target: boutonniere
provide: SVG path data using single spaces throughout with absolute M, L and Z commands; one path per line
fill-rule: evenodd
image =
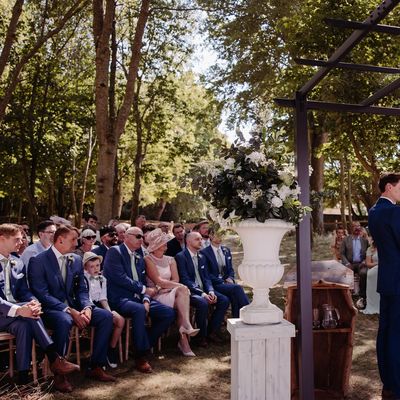
M 140 260 L 141 258 L 141 256 L 136 253 L 134 253 L 134 256 L 136 260 Z
M 11 268 L 15 268 L 16 264 L 16 261 L 14 260 L 10 260 L 10 264 Z
M 68 255 L 67 258 L 67 264 L 68 266 L 72 264 L 74 260 L 74 257 L 72 255 Z

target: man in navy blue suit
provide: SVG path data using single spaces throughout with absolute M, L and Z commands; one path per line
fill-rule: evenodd
M 400 399 L 400 276 L 400 208 L 396 203 L 400 201 L 400 174 L 396 173 L 384 174 L 380 179 L 379 184 L 381 195 L 376 204 L 369 210 L 368 226 L 378 251 L 379 259 L 377 290 L 380 294 L 380 316 L 377 340 L 377 354 L 380 377 L 383 383 L 382 398 Z
M 41 305 L 29 290 L 26 279 L 25 266 L 19 258 L 9 255 L 17 250 L 22 241 L 22 233 L 19 226 L 12 224 L 1 224 L 0 229 L 0 331 L 8 331 L 16 337 L 16 357 L 20 385 L 30 382 L 28 376 L 31 360 L 32 339 L 34 339 L 45 352 L 49 359 L 51 369 L 55 375 L 70 373 L 79 370 L 79 366 L 68 362 L 57 354 L 55 345 L 47 333 L 40 318 L 41 310 Z
M 232 314 L 232 318 L 239 318 L 239 310 L 250 303 L 242 287 L 235 283 L 235 274 L 232 263 L 232 256 L 229 248 L 221 245 L 222 241 L 222 233 L 218 232 L 215 232 L 214 228 L 210 228 L 209 231 L 210 245 L 200 251 L 201 254 L 205 256 L 207 270 L 213 286 L 218 292 L 223 294 L 229 298 L 231 304 Z
M 198 337 L 199 345 L 205 347 L 208 345 L 206 337 L 210 340 L 219 343 L 223 340 L 219 337 L 219 333 L 224 317 L 225 313 L 229 305 L 229 299 L 224 295 L 215 290 L 208 275 L 205 256 L 198 252 L 202 247 L 202 237 L 200 233 L 196 232 L 192 232 L 187 235 L 186 241 L 188 246 L 183 251 L 177 254 L 175 258 L 177 263 L 180 278 L 180 282 L 186 285 L 189 289 L 191 293 L 191 303 L 196 309 L 196 323 L 200 331 Z M 210 303 L 216 306 L 210 321 L 207 328 L 208 308 Z
M 33 293 L 41 303 L 44 310 L 43 320 L 48 327 L 53 330 L 53 339 L 59 354 L 65 355 L 71 327 L 74 323 L 79 329 L 83 329 L 89 325 L 95 327 L 94 347 L 87 376 L 93 379 L 107 382 L 115 381 L 114 377 L 106 373 L 102 367 L 106 365 L 107 351 L 113 327 L 112 313 L 107 310 L 95 307 L 89 298 L 87 286 L 85 282 L 81 257 L 71 253 L 76 248 L 78 236 L 78 229 L 67 226 L 60 226 L 55 233 L 53 246 L 30 260 L 28 271 L 30 287 Z M 55 384 L 60 391 L 71 392 L 72 387 L 64 375 Z
M 185 235 L 186 233 L 183 225 L 181 224 L 175 224 L 173 227 L 172 232 L 174 236 L 168 243 L 167 241 L 167 250 L 165 254 L 169 256 L 174 257 L 185 248 Z
M 102 256 L 103 260 L 101 265 L 101 269 L 103 269 L 104 262 L 106 254 L 109 248 L 115 245 L 117 245 L 118 239 L 118 234 L 115 227 L 111 226 L 104 226 L 100 228 L 100 238 L 101 242 L 100 246 L 96 247 L 97 248 L 92 249 L 92 252 L 98 255 Z
M 143 231 L 137 227 L 131 227 L 125 232 L 125 242 L 108 250 L 104 264 L 104 275 L 107 279 L 107 291 L 110 307 L 125 317 L 132 318 L 132 334 L 135 353 L 135 359 L 136 369 L 144 373 L 152 373 L 152 368 L 147 359 L 148 352 L 157 342 L 158 338 L 166 331 L 175 318 L 175 312 L 173 308 L 164 305 L 150 298 L 157 293 L 157 288 L 147 288 L 144 260 L 136 251 L 141 248 L 143 240 Z M 147 332 L 145 324 L 148 315 L 151 319 L 151 327 Z

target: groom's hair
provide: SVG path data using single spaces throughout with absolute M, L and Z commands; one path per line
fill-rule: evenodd
M 389 183 L 393 185 L 397 184 L 400 180 L 400 173 L 385 173 L 381 175 L 379 182 L 379 188 L 381 193 L 385 192 L 386 188 L 386 185 Z

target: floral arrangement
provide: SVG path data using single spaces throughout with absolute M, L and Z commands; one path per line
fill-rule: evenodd
M 241 144 L 236 142 L 229 148 L 223 150 L 223 158 L 213 162 L 205 162 L 197 164 L 198 172 L 191 185 L 204 199 L 209 201 L 215 209 L 210 212 L 211 219 L 223 226 L 239 220 L 255 218 L 260 222 L 273 218 L 280 219 L 297 224 L 307 212 L 311 211 L 310 207 L 303 206 L 299 200 L 300 188 L 293 173 L 287 165 L 281 164 L 276 160 L 272 159 L 266 146 L 262 143 L 253 139 L 249 144 Z

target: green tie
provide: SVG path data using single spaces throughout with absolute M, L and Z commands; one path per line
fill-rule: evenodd
M 223 273 L 223 269 L 225 266 L 224 260 L 223 257 L 221 248 L 219 247 L 217 250 L 217 259 L 219 271 L 222 276 Z
M 5 295 L 7 299 L 7 301 L 14 303 L 16 303 L 16 301 L 13 296 L 12 294 L 11 287 L 11 276 L 10 261 L 7 259 L 3 259 L 3 267 L 5 282 Z
M 131 255 L 131 267 L 133 280 L 138 281 L 139 281 L 138 274 L 136 268 L 135 256 L 132 252 Z
M 196 279 L 196 281 L 199 287 L 203 290 L 203 285 L 201 277 L 199 273 L 198 266 L 198 256 L 196 255 L 192 257 L 193 262 L 194 266 L 195 273 Z

